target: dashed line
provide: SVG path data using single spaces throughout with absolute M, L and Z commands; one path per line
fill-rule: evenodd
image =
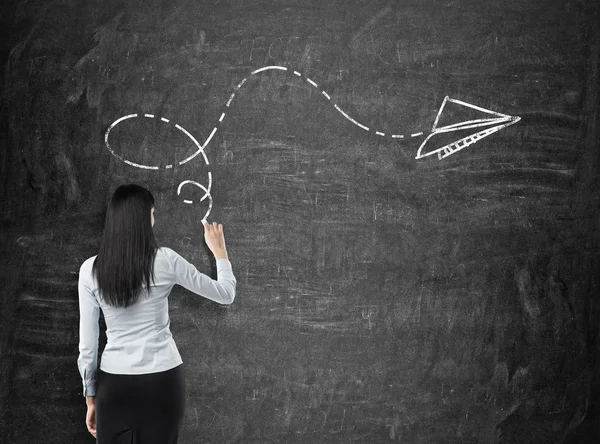
M 229 99 L 226 104 L 226 107 L 229 107 L 232 101 L 235 96 L 235 93 L 232 93 Z
M 125 120 L 138 117 L 137 113 L 136 113 L 123 116 L 116 120 L 110 125 L 105 134 L 105 144 L 110 153 L 115 157 L 119 159 L 125 163 L 134 167 L 151 170 L 159 170 L 158 166 L 153 166 L 138 164 L 134 162 L 128 160 L 114 152 L 110 146 L 108 139 L 109 135 L 111 131 L 116 125 Z
M 189 161 L 201 153 L 207 165 L 209 164 L 208 159 L 204 151 L 218 130 L 218 126 L 214 127 L 205 142 L 201 145 L 189 132 L 179 125 L 175 123 L 175 127 L 188 136 L 194 143 L 198 149 L 195 153 L 177 164 L 181 165 Z M 118 124 L 124 120 L 132 118 L 138 117 L 137 113 L 124 116 L 116 120 L 108 129 L 105 135 L 105 143 L 111 153 L 116 157 L 133 166 L 146 169 L 158 169 L 158 166 L 141 165 L 125 159 L 121 156 L 117 155 L 111 148 L 108 142 L 108 136 L 111 130 Z M 303 77 L 302 73 L 296 70 L 291 70 L 286 67 L 273 65 L 263 67 L 252 71 L 249 75 L 254 75 L 269 70 L 291 71 L 296 76 Z M 333 104 L 335 109 L 340 113 L 348 120 L 360 128 L 366 131 L 372 131 L 369 127 L 358 122 L 340 108 L 337 104 Z M 229 108 L 237 92 L 232 92 L 226 103 L 226 108 Z M 319 89 L 317 83 L 308 77 L 304 77 L 307 82 L 315 88 Z M 321 93 L 327 100 L 332 101 L 332 97 L 324 90 L 320 90 Z M 239 90 L 247 81 L 249 77 L 244 77 L 237 86 Z M 403 134 L 391 134 L 391 138 L 401 139 L 405 137 Z M 222 123 L 227 114 L 223 111 L 217 122 Z M 387 133 L 373 130 L 377 136 L 385 137 Z M 142 116 L 149 118 L 155 118 L 154 114 L 147 113 Z M 410 135 L 410 137 L 422 136 L 423 132 L 418 132 Z M 166 117 L 160 117 L 160 120 L 166 123 L 171 122 Z M 164 167 L 169 169 L 173 168 L 173 165 L 168 165 Z
M 299 77 L 303 77 L 302 73 L 296 70 L 288 69 L 287 67 L 273 65 L 267 66 L 255 70 L 250 73 L 251 76 L 269 70 L 291 71 L 295 75 Z M 341 109 L 337 104 L 334 104 L 335 109 L 339 112 L 352 123 L 366 131 L 372 131 L 369 127 L 358 122 Z M 218 128 L 216 126 L 202 146 L 202 150 L 206 147 L 214 135 Z M 225 105 L 226 108 L 229 108 L 236 94 L 234 91 L 228 99 Z M 306 81 L 314 87 L 319 89 L 318 84 L 310 78 L 304 77 Z M 321 93 L 327 100 L 332 101 L 331 97 L 325 90 L 320 90 Z M 238 90 L 244 85 L 248 78 L 245 76 L 237 86 Z M 402 134 L 392 134 L 390 137 L 400 139 L 406 137 Z M 375 134 L 382 137 L 386 137 L 386 133 L 379 131 L 375 131 Z M 220 124 L 224 120 L 226 113 L 223 112 L 218 120 Z M 424 134 L 421 132 L 409 135 L 410 137 L 414 137 Z
M 212 196 L 210 194 L 210 188 L 211 184 L 209 181 L 209 187 L 208 189 L 203 186 L 197 182 L 189 180 L 185 180 L 178 185 L 177 194 L 180 195 L 182 187 L 187 184 L 195 185 L 204 191 L 205 193 L 200 200 L 201 202 L 208 197 L 209 200 L 208 209 L 204 216 L 201 218 L 204 222 L 210 213 L 212 208 L 213 202 Z M 183 202 L 187 204 L 192 204 L 193 201 L 186 199 Z
M 214 127 L 210 135 L 204 145 L 205 146 L 209 143 L 212 138 L 217 130 L 217 127 Z
M 125 159 L 120 158 L 125 162 L 125 163 L 130 165 L 136 167 L 144 169 L 158 170 L 160 168 L 157 166 L 150 166 L 138 164 Z
M 193 155 L 184 160 L 178 163 L 181 165 L 187 162 L 197 155 L 199 153 L 198 152 L 202 152 L 203 155 L 205 159 L 207 166 L 208 164 L 208 160 L 204 151 L 204 149 L 208 144 L 214 135 L 217 130 L 217 127 L 214 127 L 210 135 L 202 146 L 199 145 L 196 140 L 196 142 L 199 147 L 199 151 L 193 154 Z M 181 130 L 188 134 L 185 130 L 181 128 Z
M 205 161 L 206 165 L 210 165 L 207 157 L 204 151 L 206 144 L 201 146 L 197 140 L 186 130 L 184 128 L 177 124 L 175 124 L 175 127 L 181 131 L 189 137 L 198 148 L 198 151 L 197 151 L 187 158 L 180 162 L 179 161 L 179 165 L 181 165 L 187 162 L 197 156 L 197 154 L 202 153 L 203 156 Z
M 363 125 L 356 121 L 339 108 L 337 104 L 334 104 L 334 107 L 345 117 L 353 123 L 358 126 L 366 130 L 367 131 L 369 131 L 369 128 Z
M 267 66 L 262 68 L 261 68 L 251 72 L 251 75 L 254 75 L 263 71 L 274 69 L 280 70 L 287 71 L 287 67 L 279 66 Z
M 182 165 L 191 160 L 201 153 L 206 164 L 209 165 L 208 157 L 206 156 L 205 149 L 211 141 L 218 130 L 218 126 L 214 127 L 205 142 L 201 144 L 184 128 L 178 124 L 174 124 L 175 128 L 184 133 L 197 146 L 197 151 L 187 158 L 177 163 Z M 110 152 L 125 163 L 132 166 L 149 170 L 158 170 L 159 166 L 137 164 L 117 154 L 112 150 L 108 141 L 110 131 L 121 122 L 125 120 L 138 117 L 137 113 L 124 116 L 118 119 L 110 125 L 105 135 L 105 143 Z M 209 194 L 212 186 L 212 173 L 208 171 L 208 188 L 196 182 L 187 180 L 180 183 L 177 193 L 179 195 L 184 184 L 192 184 L 204 190 L 204 194 L 199 201 L 204 201 L 207 197 L 209 200 L 209 206 L 203 220 L 209 215 L 212 208 L 212 196 Z M 367 131 L 371 131 L 370 128 L 360 123 L 351 117 L 336 104 L 334 103 L 334 108 L 348 120 L 357 126 Z M 278 66 L 267 66 L 252 71 L 250 75 L 254 75 L 269 70 L 275 70 L 288 71 L 288 67 Z M 232 92 L 225 105 L 228 109 L 235 98 L 236 92 Z M 307 82 L 318 90 L 319 88 L 317 83 L 308 77 L 304 77 Z M 325 90 L 320 90 L 321 93 L 327 100 L 332 101 L 331 97 Z M 244 77 L 237 86 L 239 90 L 247 81 L 249 77 Z M 289 69 L 294 75 L 302 78 L 304 76 L 298 71 Z M 218 120 L 219 124 L 223 122 L 226 115 L 223 111 Z M 147 118 L 157 118 L 154 114 L 146 113 L 142 115 Z M 377 136 L 385 137 L 386 133 L 379 131 L 374 131 Z M 405 135 L 397 134 L 392 134 L 391 138 L 403 138 Z M 160 117 L 160 121 L 169 124 L 170 120 L 164 117 Z M 169 164 L 164 166 L 165 169 L 174 169 L 174 164 Z M 195 202 L 186 198 L 183 202 L 187 204 L 191 204 Z M 424 133 L 413 133 L 410 137 L 415 137 Z
M 509 116 L 479 107 L 454 99 L 450 99 L 446 96 L 438 112 L 430 134 L 421 145 L 417 153 L 417 159 L 433 154 L 437 152 L 440 159 L 448 156 L 457 151 L 466 147 L 491 134 L 517 122 L 521 118 Z M 479 119 L 456 123 L 440 128 L 436 127 L 445 104 L 448 100 L 461 105 L 466 106 L 495 116 L 495 118 Z M 492 128 L 484 130 L 438 149 L 422 154 L 421 151 L 431 136 L 439 132 L 448 132 L 463 129 L 467 129 L 489 125 L 495 123 L 501 124 Z M 111 154 L 131 166 L 149 170 L 158 170 L 159 166 L 143 165 L 135 163 L 114 152 L 109 143 L 109 135 L 112 129 L 121 122 L 125 120 L 138 117 L 137 113 L 124 116 L 116 120 L 110 125 L 105 134 L 105 143 Z M 209 163 L 205 150 L 219 128 L 218 124 L 212 130 L 205 142 L 201 145 L 189 132 L 179 125 L 173 125 L 191 139 L 197 147 L 197 151 L 187 158 L 179 162 L 179 166 L 186 163 L 201 153 L 208 167 Z M 213 201 L 210 191 L 212 186 L 212 174 L 208 170 L 208 189 L 196 182 L 188 180 L 181 182 L 176 193 L 180 194 L 182 186 L 186 184 L 194 185 L 204 190 L 204 194 L 199 201 L 209 198 L 208 210 L 202 219 L 203 223 L 211 212 Z M 357 126 L 369 132 L 370 128 L 360 123 L 351 117 L 334 102 L 333 107 L 348 120 Z M 281 66 L 267 66 L 251 71 L 250 76 L 269 70 L 289 71 L 287 67 Z M 234 98 L 236 93 L 232 92 L 224 107 L 229 108 Z M 319 90 L 318 84 L 308 77 L 304 77 L 308 83 Z M 403 139 L 405 134 L 391 134 L 392 139 Z M 328 100 L 333 102 L 331 96 L 323 90 L 319 91 Z M 249 78 L 244 77 L 237 86 L 239 90 Z M 385 137 L 387 133 L 373 130 L 377 136 Z M 302 74 L 298 71 L 289 69 L 294 75 L 303 78 Z M 423 131 L 410 134 L 410 138 L 423 135 Z M 217 121 L 222 123 L 227 113 L 223 112 Z M 155 118 L 154 114 L 147 113 L 142 115 L 147 118 Z M 169 123 L 169 118 L 159 117 L 162 122 Z M 172 169 L 175 165 L 167 164 L 164 169 Z M 182 201 L 187 204 L 193 204 L 192 200 L 186 199 Z

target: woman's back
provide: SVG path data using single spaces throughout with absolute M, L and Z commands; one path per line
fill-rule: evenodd
M 97 283 L 92 274 L 92 266 L 96 256 L 90 258 L 83 263 L 80 270 L 80 294 L 84 295 L 80 308 L 88 310 L 102 308 L 107 328 L 107 344 L 102 355 L 100 368 L 104 371 L 117 374 L 141 374 L 167 370 L 183 363 L 171 334 L 168 310 L 168 297 L 174 285 L 178 284 L 197 294 L 222 304 L 230 304 L 234 301 L 236 280 L 231 270 L 231 265 L 227 259 L 217 259 L 218 280 L 214 281 L 208 276 L 198 271 L 196 267 L 170 248 L 162 247 L 157 250 L 154 265 L 154 281 L 146 294 L 146 286 L 136 303 L 125 308 L 109 305 L 99 297 Z
M 226 250 L 222 224 L 203 222 L 205 242 L 215 257 L 217 268 L 217 280 L 213 280 L 171 249 L 158 247 L 153 233 L 154 219 L 154 198 L 149 190 L 134 184 L 117 187 L 108 205 L 104 230 L 98 254 L 86 260 L 80 268 L 78 289 L 80 314 L 80 333 L 78 365 L 87 406 L 86 422 L 89 432 L 102 444 L 121 442 L 142 442 L 146 444 L 177 444 L 179 425 L 185 411 L 185 382 L 182 370 L 182 360 L 171 334 L 168 310 L 168 297 L 174 285 L 178 284 L 199 295 L 222 304 L 230 304 L 234 301 L 236 282 Z M 99 310 L 104 313 L 108 340 L 98 369 Z

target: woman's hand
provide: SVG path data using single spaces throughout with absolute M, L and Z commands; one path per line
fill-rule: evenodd
M 217 222 L 208 223 L 208 222 L 204 220 L 202 221 L 205 231 L 204 237 L 207 245 L 217 260 L 223 258 L 227 259 L 228 257 L 226 250 L 222 224 L 217 224 Z
M 86 399 L 87 410 L 86 419 L 86 425 L 89 432 L 96 438 L 96 415 L 95 408 L 94 397 L 89 397 L 89 395 Z

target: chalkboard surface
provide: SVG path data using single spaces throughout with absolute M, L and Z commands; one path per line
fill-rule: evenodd
M 203 242 L 202 217 L 224 223 L 229 253 L 238 282 L 236 303 L 225 308 L 176 287 L 170 297 L 171 329 L 185 364 L 187 406 L 180 443 L 598 443 L 600 316 L 598 56 L 598 6 L 596 1 L 305 1 L 268 0 L 49 2 L 7 2 L 2 7 L 2 75 L 0 182 L 2 217 L 0 268 L 0 442 L 13 443 L 94 442 L 84 426 L 85 408 L 76 362 L 78 337 L 77 277 L 81 262 L 97 253 L 107 202 L 117 185 L 134 182 L 149 188 L 156 198 L 155 231 L 159 245 L 171 247 L 214 278 L 216 269 Z

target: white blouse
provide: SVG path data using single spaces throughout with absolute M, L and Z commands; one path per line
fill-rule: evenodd
M 177 284 L 199 295 L 221 304 L 231 304 L 235 297 L 236 280 L 228 259 L 217 259 L 217 281 L 197 270 L 196 267 L 170 248 L 160 247 L 157 251 L 154 266 L 154 281 L 148 293 L 143 292 L 136 303 L 126 308 L 110 306 L 100 299 L 96 282 L 92 274 L 92 266 L 96 255 L 86 260 L 80 268 L 78 290 L 79 294 L 80 326 L 79 356 L 77 362 L 83 385 L 83 396 L 95 396 L 98 352 L 99 328 L 99 308 L 103 312 L 106 324 L 107 343 L 103 352 L 100 367 L 102 371 L 115 374 L 142 374 L 165 371 L 183 363 L 170 331 L 170 321 L 168 313 L 168 298 L 173 286 Z

